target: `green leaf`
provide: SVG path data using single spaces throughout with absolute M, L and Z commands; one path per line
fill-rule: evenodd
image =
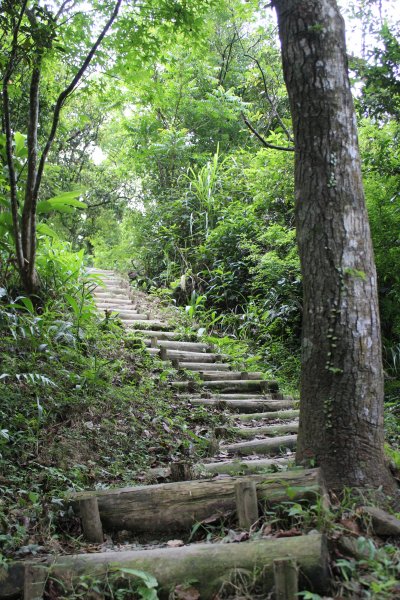
M 150 589 L 158 587 L 158 582 L 156 578 L 152 575 L 146 572 L 139 570 L 126 568 L 117 569 L 122 573 L 137 576 L 146 586 L 146 587 Z
M 57 196 L 51 198 L 47 200 L 42 201 L 37 203 L 37 213 L 40 214 L 56 211 L 59 212 L 71 213 L 77 208 L 84 209 L 88 206 L 86 204 L 76 199 L 80 195 L 82 194 L 82 190 L 81 189 L 70 192 L 66 192 Z
M 38 223 L 37 226 L 37 233 L 44 235 L 46 235 L 55 239 L 58 239 L 58 234 L 45 223 Z
M 28 151 L 25 145 L 26 138 L 27 137 L 19 132 L 14 133 L 15 151 L 15 155 L 19 158 L 27 158 L 28 154 Z
M 69 294 L 66 294 L 65 297 L 67 301 L 73 309 L 75 316 L 79 317 L 80 311 L 79 307 L 74 297 Z

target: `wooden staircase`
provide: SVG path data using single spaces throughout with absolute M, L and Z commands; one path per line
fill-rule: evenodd
M 170 468 L 170 483 L 71 494 L 69 506 L 81 518 L 84 535 L 90 543 L 103 544 L 103 530 L 110 534 L 125 530 L 147 541 L 159 536 L 181 535 L 187 542 L 181 547 L 162 548 L 149 546 L 146 550 L 129 550 L 118 552 L 102 552 L 62 557 L 41 564 L 31 560 L 22 577 L 21 565 L 16 563 L 10 571 L 10 577 L 21 577 L 20 589 L 24 591 L 24 600 L 40 599 L 49 574 L 69 587 L 72 576 L 94 574 L 101 576 L 115 568 L 144 570 L 157 577 L 159 598 L 171 598 L 177 585 L 193 580 L 201 598 L 237 597 L 236 575 L 257 573 L 257 583 L 264 599 L 295 600 L 299 589 L 310 589 L 317 593 L 326 592 L 328 577 L 327 551 L 325 537 L 318 533 L 278 539 L 273 537 L 249 540 L 239 544 L 203 543 L 190 544 L 188 534 L 194 525 L 219 515 L 237 519 L 240 529 L 251 531 L 264 509 L 289 500 L 288 489 L 292 501 L 315 501 L 316 497 L 324 493 L 317 469 L 285 470 L 295 448 L 299 413 L 293 398 L 282 395 L 276 382 L 266 379 L 262 373 L 234 370 L 228 357 L 217 352 L 208 344 L 186 340 L 164 320 L 142 309 L 129 285 L 113 272 L 98 269 L 90 270 L 103 278 L 104 285 L 96 287 L 94 297 L 98 311 L 117 316 L 126 328 L 141 336 L 148 353 L 173 366 L 181 376 L 170 384 L 177 396 L 189 405 L 216 408 L 231 414 L 233 426 L 228 428 L 229 440 L 223 440 L 224 431 L 216 441 L 216 453 L 201 464 L 171 463 Z

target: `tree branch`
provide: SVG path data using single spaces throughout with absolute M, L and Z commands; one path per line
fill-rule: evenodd
M 82 65 L 67 87 L 59 96 L 54 109 L 52 126 L 45 146 L 42 153 L 40 160 L 36 180 L 35 193 L 37 196 L 43 174 L 45 163 L 50 149 L 55 137 L 60 117 L 61 110 L 68 96 L 73 92 L 92 60 L 97 50 L 116 18 L 123 0 L 117 0 L 112 13 L 106 24 L 86 57 Z
M 242 117 L 244 122 L 249 129 L 259 140 L 263 145 L 264 147 L 276 150 L 294 152 L 296 148 L 292 147 L 283 147 L 268 143 L 257 131 L 251 124 L 248 120 L 244 115 L 242 112 Z
M 249 54 L 244 55 L 253 60 L 256 64 L 261 74 L 262 79 L 263 83 L 264 92 L 269 103 L 280 125 L 284 131 L 290 142 L 294 142 L 287 128 L 283 122 L 269 94 L 266 80 L 264 72 L 258 59 L 253 56 Z

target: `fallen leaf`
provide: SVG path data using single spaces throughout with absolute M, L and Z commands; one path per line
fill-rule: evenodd
M 353 534 L 360 535 L 361 533 L 360 529 L 357 523 L 353 520 L 349 518 L 345 518 L 340 521 L 341 526 L 347 530 L 353 533 Z
M 303 535 L 301 534 L 303 533 L 299 530 L 295 528 L 293 528 L 289 530 L 282 530 L 278 531 L 275 535 L 276 538 L 291 537 Z

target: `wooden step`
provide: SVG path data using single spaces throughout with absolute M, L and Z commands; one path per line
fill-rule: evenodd
M 258 440 L 254 440 L 220 445 L 221 451 L 233 454 L 246 455 L 256 454 L 261 455 L 273 455 L 279 452 L 283 452 L 287 449 L 294 450 L 296 445 L 297 435 L 290 435 L 288 436 L 280 436 Z
M 281 468 L 285 467 L 289 462 L 288 458 L 276 457 L 278 458 L 254 459 L 240 459 L 226 460 L 218 462 L 202 463 L 198 465 L 198 472 L 206 474 L 226 474 L 235 476 L 259 473 L 274 468 L 274 467 Z
M 150 338 L 143 340 L 147 346 L 151 346 L 153 342 L 160 347 L 166 348 L 169 350 L 185 350 L 193 352 L 201 352 L 201 353 L 210 351 L 210 346 L 206 344 L 198 342 L 182 341 L 158 340 L 157 336 L 153 336 L 154 342 Z
M 104 305 L 112 304 L 132 307 L 133 306 L 137 308 L 137 305 L 129 299 L 120 297 L 110 296 L 111 297 L 106 297 L 96 298 L 95 300 L 96 304 L 106 304 Z
M 156 580 L 157 594 L 145 596 L 168 600 L 178 583 L 183 592 L 179 597 L 198 597 L 204 599 L 219 598 L 223 588 L 225 597 L 254 597 L 253 590 L 259 598 L 271 598 L 276 586 L 276 557 L 290 557 L 291 561 L 289 567 L 296 577 L 295 587 L 301 590 L 311 590 L 317 594 L 325 596 L 329 588 L 329 555 L 325 536 L 317 533 L 299 536 L 250 540 L 240 543 L 201 543 L 169 548 L 152 547 L 144 549 L 84 553 L 27 561 L 25 570 L 23 561 L 12 563 L 4 578 L 4 590 L 11 589 L 14 597 L 41 599 L 47 580 L 52 579 L 60 585 L 64 598 L 75 597 L 76 584 L 80 581 L 97 581 L 106 583 L 112 573 L 120 569 L 126 583 L 135 585 L 138 581 L 137 574 L 148 574 Z M 185 589 L 186 582 L 193 582 L 196 596 L 191 593 L 192 588 Z M 246 586 L 244 594 L 237 595 L 238 585 Z M 9 584 L 10 579 L 16 580 L 19 586 L 11 588 Z M 89 593 L 91 597 L 101 597 L 97 592 Z M 6 597 L 1 589 L 0 598 Z M 139 596 L 130 594 L 130 598 Z M 299 579 L 297 587 L 297 572 Z M 146 592 L 150 591 L 143 586 Z
M 206 381 L 215 381 L 222 380 L 220 381 L 237 380 L 260 380 L 264 373 L 258 372 L 249 372 L 233 371 L 229 372 L 219 371 L 215 371 L 210 373 L 200 373 L 200 377 L 201 377 Z
M 196 352 L 173 350 L 167 350 L 166 359 L 168 360 L 176 359 L 183 362 L 202 362 L 213 363 L 220 362 L 226 358 L 230 358 L 223 355 L 209 352 Z
M 156 319 L 151 319 L 140 321 L 126 319 L 122 321 L 124 326 L 132 330 L 146 332 L 148 327 L 164 327 L 167 332 L 170 326 L 169 324 Z M 158 352 L 160 350 L 154 349 Z M 150 351 L 150 349 L 147 350 Z
M 291 408 L 293 405 L 293 400 L 275 400 L 271 398 L 270 399 L 252 400 L 222 400 L 202 398 L 191 398 L 190 403 L 194 405 L 198 405 L 221 408 L 222 409 L 226 408 L 232 411 L 237 411 L 250 413 L 270 411 L 277 411 Z
M 237 477 L 216 479 L 187 481 L 172 483 L 109 489 L 69 494 L 69 502 L 75 513 L 79 515 L 81 499 L 97 497 L 102 527 L 107 531 L 127 530 L 136 533 L 155 533 L 177 531 L 189 531 L 194 524 L 216 513 L 223 513 L 235 509 L 235 485 Z M 264 475 L 254 475 L 250 478 L 256 483 L 258 500 L 278 503 L 287 499 L 287 487 L 292 488 L 296 497 L 296 489 L 299 489 L 299 497 L 306 499 L 305 489 L 309 491 L 313 499 L 320 489 L 320 477 L 317 469 L 303 469 L 268 475 L 267 481 Z
M 277 388 L 277 384 L 275 381 L 261 380 L 234 380 L 230 381 L 203 381 L 200 385 L 204 388 L 214 390 L 219 390 L 223 392 L 244 390 L 249 391 L 275 391 Z M 179 389 L 183 389 L 191 387 L 188 382 L 171 382 L 172 387 Z
M 116 315 L 122 321 L 133 321 L 137 320 L 142 321 L 148 321 L 148 315 L 143 313 L 138 313 L 134 311 L 126 311 L 122 312 L 118 310 L 111 310 L 108 312 L 110 312 Z
M 182 337 L 180 333 L 179 332 L 171 331 L 155 330 L 145 329 L 143 330 L 138 330 L 137 332 L 138 336 L 142 337 L 142 339 L 145 339 L 144 336 L 148 337 L 148 336 L 152 337 L 156 337 L 159 339 L 173 339 Z
M 292 410 L 283 410 L 266 412 L 254 413 L 250 413 L 237 415 L 237 418 L 244 422 L 255 420 L 253 421 L 268 420 L 278 419 L 281 420 L 291 420 L 299 417 L 299 409 L 294 409 Z
M 231 367 L 228 363 L 206 363 L 198 362 L 200 363 L 192 362 L 179 362 L 179 368 L 184 369 L 195 371 L 212 371 L 210 372 L 217 371 L 229 371 Z
M 297 433 L 298 429 L 298 421 L 293 421 L 289 423 L 279 424 L 257 427 L 234 427 L 231 429 L 238 437 L 248 439 L 253 438 L 257 436 L 263 436 L 272 437 L 281 435 L 287 433 Z
M 117 296 L 124 296 L 128 299 L 129 298 L 126 289 L 112 287 L 114 288 L 106 287 L 107 288 L 101 287 L 102 288 L 99 287 L 94 290 L 93 295 L 96 297 L 100 298 L 104 296 L 112 297 Z

